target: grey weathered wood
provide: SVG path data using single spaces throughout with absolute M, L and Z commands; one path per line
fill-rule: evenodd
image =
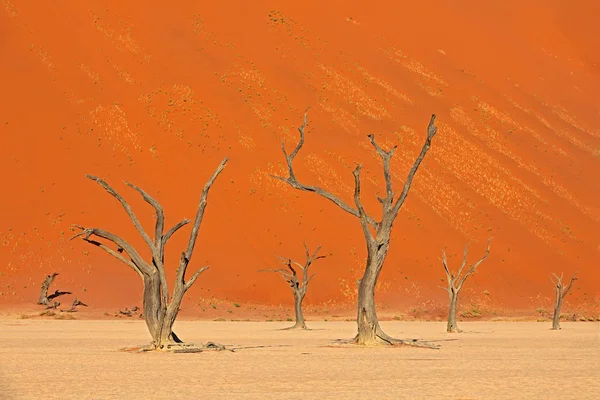
M 76 298 L 75 298 L 70 308 L 64 312 L 75 312 L 77 307 L 80 306 L 88 307 L 88 305 L 80 301 Z
M 367 257 L 365 271 L 359 282 L 357 312 L 358 333 L 353 341 L 358 344 L 369 345 L 379 343 L 395 344 L 408 342 L 392 338 L 383 332 L 379 324 L 376 312 L 374 295 L 375 287 L 388 252 L 392 228 L 394 222 L 407 197 L 415 175 L 431 145 L 431 141 L 437 132 L 435 124 L 435 114 L 432 115 L 427 128 L 427 136 L 419 154 L 411 167 L 401 193 L 395 200 L 392 178 L 390 171 L 390 162 L 396 147 L 386 151 L 377 144 L 374 135 L 367 136 L 375 150 L 382 160 L 386 198 L 378 198 L 382 208 L 382 217 L 380 221 L 376 220 L 366 212 L 361 200 L 361 188 L 360 181 L 361 165 L 357 166 L 353 172 L 355 184 L 354 197 L 355 207 L 348 205 L 337 196 L 322 188 L 300 183 L 293 168 L 293 161 L 304 144 L 307 121 L 307 110 L 304 114 L 303 124 L 299 128 L 300 140 L 292 152 L 288 154 L 282 142 L 282 148 L 287 164 L 287 177 L 281 176 L 272 177 L 284 181 L 294 188 L 302 191 L 313 192 L 330 201 L 346 212 L 359 218 L 367 246 Z M 431 347 L 424 343 L 423 346 Z
M 446 275 L 447 287 L 440 287 L 447 291 L 449 296 L 449 310 L 447 326 L 447 332 L 461 332 L 457 325 L 457 319 L 456 315 L 457 311 L 457 302 L 459 293 L 468 277 L 475 272 L 477 268 L 488 256 L 490 252 L 490 245 L 492 238 L 488 239 L 486 251 L 483 257 L 473 264 L 463 273 L 467 262 L 468 244 L 464 247 L 463 260 L 456 275 L 450 271 L 447 259 L 446 252 L 442 249 L 442 259 L 441 259 Z
M 560 330 L 560 313 L 563 301 L 563 300 L 570 291 L 575 280 L 577 280 L 576 273 L 573 274 L 569 284 L 565 288 L 562 281 L 564 275 L 562 273 L 560 277 L 553 273 L 550 275 L 550 279 L 555 288 L 555 301 L 553 317 L 552 330 Z
M 52 308 L 57 308 L 60 303 L 58 302 L 51 302 L 55 299 L 63 295 L 71 294 L 72 292 L 55 290 L 55 292 L 49 295 L 48 294 L 49 287 L 51 286 L 55 279 L 59 274 L 55 271 L 52 275 L 47 275 L 41 286 L 40 295 L 37 304 L 42 305 L 49 306 Z
M 287 269 L 273 269 L 259 270 L 259 272 L 277 272 L 282 276 L 292 289 L 294 297 L 295 313 L 295 325 L 287 329 L 297 329 L 308 330 L 303 316 L 302 303 L 304 299 L 308 285 L 315 274 L 309 275 L 309 269 L 313 262 L 327 257 L 324 255 L 318 256 L 322 246 L 318 246 L 314 253 L 310 253 L 308 246 L 304 243 L 306 259 L 303 265 L 288 258 L 279 257 Z M 298 279 L 297 269 L 293 265 L 302 270 L 302 277 Z
M 70 239 L 80 237 L 85 241 L 100 248 L 133 269 L 143 280 L 144 287 L 142 311 L 145 321 L 153 340 L 152 345 L 153 349 L 164 349 L 169 344 L 181 342 L 172 329 L 184 295 L 199 277 L 208 267 L 201 268 L 186 280 L 186 273 L 194 248 L 207 204 L 208 193 L 215 181 L 226 165 L 227 157 L 220 164 L 206 183 L 202 191 L 196 215 L 186 249 L 181 255 L 172 294 L 170 295 L 165 274 L 164 255 L 165 245 L 175 232 L 190 222 L 187 218 L 178 223 L 164 234 L 164 212 L 159 202 L 142 189 L 126 181 L 127 186 L 139 192 L 144 200 L 154 208 L 156 215 L 153 239 L 143 228 L 127 201 L 107 183 L 98 177 L 87 175 L 88 178 L 96 182 L 120 202 L 139 233 L 150 250 L 151 256 L 151 262 L 146 261 L 132 245 L 124 239 L 108 231 L 97 228 L 86 228 L 79 225 L 73 225 L 82 231 Z M 117 247 L 114 249 L 103 243 L 93 239 L 92 236 L 111 242 Z

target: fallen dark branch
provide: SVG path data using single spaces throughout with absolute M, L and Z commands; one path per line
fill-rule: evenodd
M 68 295 L 73 293 L 66 291 L 62 292 L 58 290 L 55 290 L 55 292 L 47 297 L 48 300 L 52 300 L 63 295 Z
M 132 317 L 139 309 L 139 307 L 135 306 L 130 310 L 126 307 L 124 310 L 119 310 L 119 314 L 125 315 L 129 317 Z

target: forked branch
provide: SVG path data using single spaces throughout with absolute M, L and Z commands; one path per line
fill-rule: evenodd
M 377 198 L 384 207 L 389 207 L 393 202 L 393 198 L 394 196 L 392 180 L 390 169 L 390 162 L 393 155 L 397 147 L 397 146 L 392 147 L 388 152 L 384 150 L 376 143 L 374 134 L 368 135 L 371 143 L 382 160 L 383 166 L 384 178 L 386 186 L 386 198 Z
M 85 175 L 90 179 L 96 182 L 105 189 L 105 190 L 119 201 L 129 216 L 137 230 L 147 244 L 149 248 L 153 249 L 153 243 L 149 236 L 143 228 L 141 224 L 136 216 L 130 206 L 121 195 L 114 190 L 110 185 L 100 178 L 95 176 L 89 175 Z
M 156 215 L 155 233 L 154 240 L 155 247 L 158 248 L 161 242 L 164 228 L 164 212 L 162 207 L 159 202 L 142 189 L 139 187 L 128 182 L 125 182 L 126 185 L 132 188 L 140 193 L 145 201 L 149 204 L 155 209 Z
M 287 183 L 292 187 L 299 190 L 318 193 L 317 194 L 329 200 L 346 212 L 360 218 L 359 211 L 355 208 L 351 207 L 335 195 L 317 186 L 311 186 L 300 183 L 297 179 L 293 166 L 293 162 L 296 156 L 304 144 L 305 136 L 305 131 L 307 124 L 307 117 L 308 107 L 304 114 L 303 124 L 298 128 L 300 136 L 299 142 L 294 149 L 291 154 L 288 155 L 285 149 L 285 142 L 282 142 L 282 148 L 286 161 L 288 169 L 288 177 L 273 175 L 271 176 Z M 367 215 L 367 221 L 371 226 L 376 227 L 378 223 L 371 217 Z
M 412 182 L 417 171 L 429 149 L 431 145 L 431 141 L 437 132 L 437 128 L 435 125 L 436 114 L 432 114 L 430 121 L 427 128 L 427 137 L 419 155 L 415 161 L 408 175 L 402 192 L 395 204 L 393 210 L 393 215 L 397 215 L 408 195 Z
M 463 260 L 456 275 L 455 275 L 450 271 L 445 250 L 442 250 L 442 262 L 446 274 L 448 287 L 444 289 L 450 292 L 453 288 L 457 292 L 459 292 L 467 278 L 476 271 L 477 267 L 489 256 L 490 250 L 490 246 L 492 238 L 489 238 L 487 244 L 486 251 L 483 257 L 469 267 L 470 268 L 463 274 L 464 269 L 467 263 L 467 256 L 469 244 L 465 246 L 463 254 Z
M 572 287 L 574 282 L 578 279 L 576 275 L 577 273 L 573 274 L 569 283 L 565 288 L 562 281 L 564 275 L 562 273 L 560 277 L 553 273 L 550 275 L 550 279 L 562 299 L 568 294 Z

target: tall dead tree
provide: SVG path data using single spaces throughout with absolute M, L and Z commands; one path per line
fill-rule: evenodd
M 461 332 L 457 325 L 457 320 L 456 316 L 457 310 L 457 302 L 459 293 L 468 277 L 475 272 L 477 268 L 489 255 L 491 238 L 488 239 L 487 248 L 484 256 L 475 263 L 471 265 L 469 269 L 464 272 L 467 262 L 468 244 L 464 247 L 463 260 L 456 275 L 451 272 L 448 266 L 446 252 L 442 249 L 442 262 L 446 274 L 447 284 L 447 288 L 440 287 L 448 292 L 450 302 L 447 326 L 447 332 Z
M 577 280 L 576 273 L 574 273 L 568 285 L 564 288 L 562 280 L 564 275 L 562 273 L 560 277 L 553 273 L 550 275 L 550 279 L 555 288 L 555 302 L 554 309 L 552 330 L 560 330 L 560 313 L 562 305 L 563 300 L 572 288 L 573 283 Z
M 376 312 L 374 293 L 376 284 L 389 249 L 392 226 L 398 214 L 408 195 L 413 180 L 416 173 L 431 145 L 431 141 L 437 132 L 437 128 L 434 123 L 436 117 L 434 113 L 428 123 L 426 140 L 409 173 L 403 188 L 399 196 L 395 196 L 390 168 L 390 162 L 397 146 L 387 151 L 383 149 L 376 143 L 374 135 L 368 135 L 370 142 L 383 163 L 383 173 L 385 181 L 385 197 L 378 197 L 382 210 L 382 216 L 380 221 L 375 220 L 365 209 L 361 200 L 361 185 L 360 174 L 362 167 L 360 163 L 353 171 L 355 187 L 354 194 L 355 207 L 350 206 L 335 195 L 320 187 L 307 185 L 298 181 L 293 166 L 293 161 L 304 144 L 307 121 L 307 109 L 304 114 L 303 124 L 299 127 L 300 139 L 294 150 L 289 155 L 285 149 L 285 142 L 281 143 L 288 170 L 288 177 L 278 176 L 273 176 L 287 183 L 292 187 L 302 191 L 313 192 L 335 204 L 344 211 L 358 218 L 366 241 L 367 255 L 365 271 L 359 283 L 358 293 L 357 316 L 358 333 L 354 339 L 355 343 L 363 345 L 371 345 L 379 343 L 394 344 L 417 344 L 412 341 L 405 341 L 392 338 L 381 329 Z
M 208 194 L 211 187 L 228 162 L 226 157 L 220 164 L 206 183 L 201 194 L 200 200 L 186 250 L 181 253 L 173 292 L 169 300 L 169 290 L 165 274 L 164 253 L 166 242 L 181 228 L 191 222 L 186 218 L 164 233 L 165 222 L 163 209 L 159 202 L 139 187 L 127 182 L 125 184 L 140 193 L 144 200 L 152 206 L 156 213 L 156 222 L 154 230 L 154 239 L 152 239 L 142 226 L 126 200 L 104 181 L 98 177 L 87 175 L 88 178 L 96 182 L 121 203 L 139 233 L 151 251 L 151 262 L 146 261 L 142 258 L 137 250 L 124 239 L 108 231 L 97 228 L 87 228 L 74 225 L 82 231 L 71 239 L 80 237 L 85 241 L 102 249 L 134 270 L 142 279 L 144 288 L 143 301 L 143 315 L 152 338 L 151 349 L 170 349 L 174 343 L 182 343 L 175 333 L 172 328 L 180 308 L 183 297 L 197 279 L 208 267 L 201 268 L 186 280 L 186 272 L 191 259 L 207 203 Z M 95 240 L 94 236 L 112 243 L 117 247 L 114 249 L 99 241 Z
M 301 264 L 288 258 L 281 258 L 282 262 L 288 268 L 262 270 L 259 272 L 277 272 L 284 278 L 291 288 L 294 294 L 295 314 L 295 325 L 287 329 L 298 329 L 307 330 L 302 309 L 302 303 L 306 294 L 307 287 L 315 274 L 309 275 L 309 269 L 313 262 L 326 257 L 325 255 L 319 256 L 318 254 L 322 246 L 318 247 L 312 255 L 311 255 L 306 243 L 304 243 L 306 258 L 304 265 Z M 296 269 L 292 266 L 294 265 L 302 270 L 302 276 L 299 280 Z

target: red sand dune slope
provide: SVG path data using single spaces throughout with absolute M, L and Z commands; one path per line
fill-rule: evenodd
M 598 1 L 392 1 L 375 3 L 354 1 L 261 1 L 179 2 L 59 1 L 2 0 L 0 14 L 0 140 L 3 193 L 0 208 L 0 305 L 9 307 L 35 300 L 42 277 L 53 271 L 61 272 L 57 285 L 70 290 L 97 307 L 120 307 L 138 301 L 141 283 L 133 271 L 81 241 L 69 242 L 71 223 L 102 227 L 142 244 L 121 206 L 84 174 L 101 175 L 127 197 L 146 227 L 152 227 L 152 211 L 122 180 L 141 186 L 163 203 L 169 225 L 194 214 L 202 185 L 225 155 L 231 162 L 213 187 L 191 269 L 211 265 L 189 294 L 190 298 L 211 297 L 241 302 L 288 303 L 290 296 L 280 277 L 257 273 L 258 269 L 276 266 L 276 256 L 303 257 L 302 240 L 314 247 L 319 244 L 332 256 L 314 266 L 318 272 L 306 302 L 351 304 L 366 255 L 359 222 L 319 197 L 294 190 L 268 176 L 283 171 L 281 140 L 293 147 L 304 108 L 311 105 L 307 143 L 297 159 L 298 178 L 307 183 L 323 185 L 350 202 L 353 188 L 351 171 L 357 161 L 364 164 L 364 204 L 377 216 L 376 195 L 383 193 L 381 167 L 365 136 L 373 132 L 384 146 L 400 145 L 392 162 L 396 187 L 400 187 L 423 141 L 431 112 L 437 112 L 439 131 L 396 224 L 391 248 L 378 293 L 382 303 L 397 308 L 446 300 L 438 286 L 443 273 L 438 257 L 446 247 L 455 266 L 467 241 L 472 241 L 470 257 L 481 256 L 487 237 L 494 236 L 491 256 L 465 290 L 465 296 L 503 309 L 530 309 L 553 295 L 547 273 L 579 271 L 580 279 L 569 302 L 584 308 L 598 307 L 600 275 L 600 128 L 600 30 L 594 18 L 600 14 Z M 171 277 L 189 229 L 174 239 L 167 249 Z

